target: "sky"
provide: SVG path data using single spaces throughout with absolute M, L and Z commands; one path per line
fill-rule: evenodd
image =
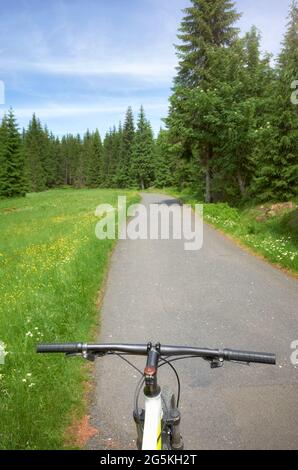
M 20 127 L 26 127 L 34 111 L 49 129 L 59 136 L 68 133 L 84 133 L 88 127 L 91 131 L 97 127 L 103 136 L 110 127 L 123 121 L 127 107 L 132 106 L 136 116 L 142 103 L 156 133 L 168 111 L 168 101 L 177 62 L 174 45 L 178 28 L 183 16 L 182 9 L 189 5 L 189 0 L 53 0 L 49 1 L 35 0 L 0 0 L 1 14 L 0 43 L 0 80 L 5 84 L 5 104 L 0 105 L 0 116 L 11 106 L 14 110 Z M 236 0 L 237 8 L 243 15 L 238 25 L 244 34 L 254 23 L 262 33 L 262 49 L 277 55 L 286 28 L 289 0 Z

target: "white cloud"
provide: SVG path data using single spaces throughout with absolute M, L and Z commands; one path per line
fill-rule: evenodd
M 22 119 L 27 118 L 31 118 L 34 112 L 40 119 L 47 119 L 68 117 L 99 114 L 112 114 L 125 113 L 128 104 L 121 106 L 106 106 L 103 104 L 87 105 L 80 105 L 76 106 L 52 104 L 49 104 L 44 106 L 31 108 L 32 107 L 22 108 L 16 107 L 15 109 L 17 117 Z M 145 109 L 149 111 L 156 111 L 165 112 L 167 109 L 167 103 L 149 103 L 145 105 Z M 135 108 L 140 107 L 137 104 Z
M 24 72 L 48 74 L 60 76 L 64 75 L 88 77 L 89 76 L 122 76 L 138 78 L 147 81 L 151 81 L 156 80 L 160 82 L 169 82 L 175 73 L 175 63 L 157 62 L 132 62 L 128 61 L 122 62 L 103 62 L 88 60 L 77 59 L 60 61 L 32 61 L 12 60 L 8 59 L 1 62 L 2 69 L 8 72 Z

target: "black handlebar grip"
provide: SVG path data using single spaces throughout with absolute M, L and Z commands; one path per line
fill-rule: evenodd
M 224 359 L 229 361 L 233 361 L 251 363 L 259 363 L 271 365 L 276 365 L 276 355 L 267 353 L 261 353 L 245 351 L 241 351 L 225 349 L 224 351 Z
M 72 354 L 81 353 L 83 350 L 83 344 L 81 343 L 71 343 L 67 344 L 41 344 L 37 346 L 37 353 L 59 353 Z

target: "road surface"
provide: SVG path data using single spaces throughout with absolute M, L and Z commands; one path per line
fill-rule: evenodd
M 211 227 L 204 225 L 204 247 L 199 251 L 184 251 L 184 240 L 135 241 L 127 240 L 119 241 L 112 259 L 101 315 L 100 342 L 126 342 L 145 343 L 150 340 L 166 344 L 189 345 L 214 348 L 223 347 L 238 349 L 274 352 L 278 353 L 278 366 L 242 365 L 227 364 L 220 370 L 211 370 L 207 363 L 198 359 L 188 359 L 177 366 L 182 382 L 182 429 L 186 449 L 298 449 L 298 369 L 291 364 L 291 343 L 298 338 L 298 285 L 297 281 L 244 251 Z M 95 368 L 95 388 L 91 408 L 91 424 L 99 429 L 99 434 L 90 440 L 87 447 L 91 449 L 121 449 L 134 448 L 135 431 L 132 419 L 132 407 L 134 391 L 139 375 L 117 357 L 108 357 L 97 361 Z M 174 204 L 169 196 L 143 194 L 143 202 L 148 208 L 150 203 Z M 172 377 L 164 368 L 160 379 L 174 384 Z M 144 360 L 138 358 L 135 362 L 140 368 L 144 368 Z

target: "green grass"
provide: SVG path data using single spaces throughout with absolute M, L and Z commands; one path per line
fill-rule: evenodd
M 285 210 L 273 216 L 265 216 L 263 221 L 258 221 L 258 215 L 267 208 L 270 209 L 270 204 L 263 206 L 244 208 L 240 209 L 231 207 L 227 204 L 221 203 L 216 204 L 204 204 L 204 220 L 210 224 L 236 239 L 256 253 L 261 255 L 272 263 L 288 270 L 296 274 L 298 273 L 298 213 L 297 209 Z M 174 189 L 166 189 L 165 192 L 178 198 L 186 204 L 203 203 L 188 191 L 180 192 Z
M 88 370 L 79 359 L 67 359 L 62 356 L 37 355 L 34 350 L 38 342 L 73 342 L 94 339 L 98 316 L 96 305 L 100 288 L 104 280 L 110 255 L 115 241 L 99 241 L 95 235 L 96 218 L 94 214 L 97 205 L 105 202 L 116 206 L 118 194 L 127 195 L 129 202 L 138 202 L 138 193 L 104 190 L 77 190 L 64 189 L 29 195 L 24 199 L 0 200 L 0 341 L 4 342 L 7 352 L 5 365 L 0 366 L 0 414 L 1 418 L 0 449 L 59 449 L 63 447 L 64 432 L 74 416 L 82 416 L 84 409 L 84 385 L 88 377 Z

